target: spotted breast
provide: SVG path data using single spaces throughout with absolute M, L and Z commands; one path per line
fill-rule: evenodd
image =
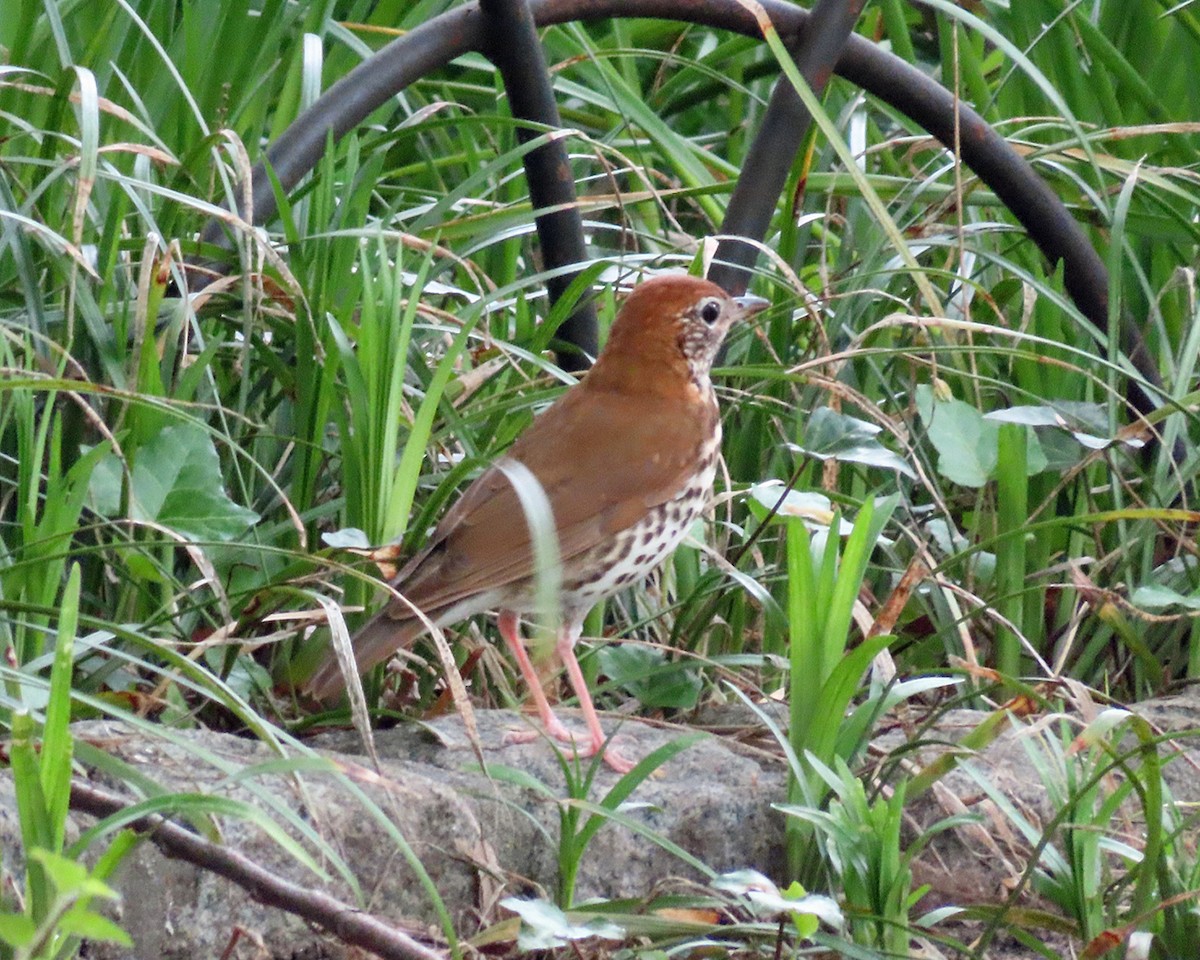
M 653 507 L 638 521 L 574 561 L 564 571 L 561 600 L 565 617 L 584 615 L 598 602 L 618 591 L 641 581 L 670 555 L 691 529 L 706 507 L 711 496 L 721 438 L 719 422 L 697 463 L 697 471 L 674 497 Z

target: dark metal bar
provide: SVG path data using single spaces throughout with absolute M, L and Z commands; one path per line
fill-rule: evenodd
M 514 118 L 554 129 L 561 126 L 548 68 L 527 0 L 479 0 L 489 41 L 484 51 L 501 74 Z M 525 154 L 524 167 L 533 209 L 552 211 L 536 214 L 535 220 L 544 266 L 547 270 L 583 263 L 586 258 L 582 219 L 576 206 L 574 180 L 565 146 L 562 140 L 553 140 Z M 558 351 L 559 365 L 574 372 L 586 368 L 599 351 L 598 326 L 594 303 L 586 298 L 558 329 L 557 336 L 568 348 Z M 546 282 L 552 304 L 566 292 L 577 273 L 564 272 L 551 275 Z M 538 135 L 534 129 L 522 125 L 517 128 L 517 139 L 524 144 Z
M 751 243 L 729 237 L 737 237 L 752 241 L 763 241 L 786 183 L 789 171 L 811 124 L 812 116 L 786 76 L 780 76 L 737 179 L 720 232 L 726 237 L 721 240 L 707 277 L 736 296 L 746 292 L 759 250 Z M 818 0 L 797 43 L 789 50 L 805 82 L 818 95 L 825 89 L 866 0 Z
M 1060 199 L 1021 156 L 967 104 L 955 103 L 952 94 L 915 68 L 860 37 L 850 36 L 836 71 L 909 117 L 943 143 L 954 144 L 954 112 L 959 110 L 961 159 L 1004 202 L 1052 264 L 1063 263 L 1065 287 L 1083 313 L 1098 329 L 1108 328 L 1108 275 L 1104 262 Z M 334 84 L 267 152 L 284 188 L 291 189 L 320 158 L 328 131 L 337 140 L 396 92 L 466 52 L 485 50 L 486 33 L 479 5 L 469 2 L 433 19 L 397 39 Z M 752 15 L 736 0 L 531 0 L 530 9 L 538 27 L 579 20 L 639 17 L 679 20 L 757 37 L 760 31 Z M 759 0 L 789 47 L 807 28 L 810 14 L 784 0 Z M 1162 379 L 1142 347 L 1138 326 L 1127 318 L 1121 331 L 1131 357 L 1145 381 L 1158 386 Z M 275 202 L 264 171 L 257 166 L 253 176 L 253 210 L 248 219 L 260 224 L 275 212 Z M 1136 384 L 1131 384 L 1131 401 L 1145 413 L 1158 403 Z M 224 226 L 214 222 L 203 232 L 206 240 L 219 241 Z

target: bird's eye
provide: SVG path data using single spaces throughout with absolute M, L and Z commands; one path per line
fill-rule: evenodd
M 716 324 L 721 315 L 721 302 L 715 298 L 709 298 L 702 303 L 699 310 L 700 318 L 708 325 Z

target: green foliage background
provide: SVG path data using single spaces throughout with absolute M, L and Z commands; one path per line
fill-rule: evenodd
M 251 165 L 315 96 L 381 44 L 448 7 L 443 2 L 118 1 L 110 4 L 15 1 L 0 28 L 0 638 L 9 652 L 2 709 L 43 709 L 69 564 L 80 565 L 79 640 L 73 649 L 75 714 L 150 709 L 163 724 L 302 728 L 314 719 L 279 683 L 309 665 L 334 619 L 374 602 L 373 569 L 322 541 L 415 545 L 464 481 L 500 452 L 570 377 L 555 369 L 547 345 L 570 303 L 548 309 L 515 131 L 497 75 L 482 57 L 470 54 L 400 93 L 332 151 L 260 231 L 224 214 Z M 1145 0 L 868 3 L 859 30 L 940 79 L 1003 131 L 1087 227 L 1110 267 L 1112 307 L 1136 318 L 1163 383 L 1158 414 L 1138 421 L 1125 399 L 1134 372 L 1117 333 L 1088 324 L 1012 217 L 946 150 L 892 110 L 837 79 L 824 97 L 825 114 L 856 157 L 848 170 L 825 135 L 815 136 L 792 171 L 753 284 L 776 306 L 732 341 L 717 379 L 725 413 L 725 465 L 712 518 L 651 588 L 623 593 L 589 618 L 589 637 L 636 637 L 651 644 L 645 653 L 597 645 L 585 662 L 607 704 L 656 691 L 655 709 L 682 710 L 736 687 L 768 694 L 785 684 L 790 592 L 786 524 L 767 521 L 771 481 L 822 494 L 851 517 L 868 496 L 896 496 L 896 506 L 866 569 L 867 596 L 880 605 L 915 563 L 931 571 L 901 603 L 890 650 L 903 677 L 995 666 L 1001 682 L 1068 677 L 1130 701 L 1200 674 L 1192 612 L 1199 606 L 1191 501 L 1196 468 L 1197 89 L 1187 65 L 1200 61 L 1200 25 L 1192 5 Z M 780 66 L 763 43 L 673 22 L 635 20 L 564 25 L 543 31 L 594 259 L 584 274 L 611 319 L 617 281 L 692 264 L 714 232 Z M 234 268 L 199 295 L 181 263 L 201 261 L 198 232 L 216 215 L 236 241 Z M 370 701 L 418 712 L 438 693 L 438 669 L 405 672 L 398 690 L 370 681 Z M 490 672 L 476 685 L 484 702 L 506 702 L 508 685 Z M 862 200 L 864 185 L 885 200 L 888 224 Z

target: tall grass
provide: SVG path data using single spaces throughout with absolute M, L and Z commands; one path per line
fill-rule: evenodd
M 391 35 L 432 17 L 447 3 L 173 4 L 123 0 L 115 4 L 19 3 L 0 30 L 0 384 L 0 635 L 12 656 L 3 670 L 5 726 L 45 711 L 35 678 L 50 672 L 69 570 L 77 568 L 79 621 L 103 641 L 73 648 L 74 698 L 121 717 L 137 695 L 152 698 L 164 727 L 210 723 L 247 728 L 291 751 L 279 730 L 310 719 L 275 687 L 324 643 L 322 601 L 339 602 L 352 621 L 375 602 L 374 572 L 324 541 L 417 544 L 459 488 L 569 382 L 546 351 L 562 309 L 548 311 L 515 131 L 493 70 L 473 55 L 407 89 L 325 157 L 260 234 L 230 219 L 234 268 L 197 297 L 182 262 L 199 260 L 198 230 L 233 199 L 236 182 L 311 98 Z M 1004 131 L 1088 226 L 1112 269 L 1112 307 L 1136 318 L 1164 385 L 1159 414 L 1138 422 L 1125 399 L 1133 367 L 1118 336 L 1090 326 L 1009 214 L 943 149 L 902 118 L 836 80 L 822 101 L 824 127 L 781 201 L 754 287 L 776 306 L 733 338 L 718 376 L 727 441 L 715 512 L 652 586 L 618 595 L 588 619 L 588 635 L 648 640 L 653 654 L 619 662 L 580 652 L 605 704 L 676 683 L 655 708 L 673 713 L 723 693 L 724 677 L 755 696 L 780 688 L 796 623 L 796 525 L 764 524 L 752 489 L 769 480 L 822 491 L 849 516 L 881 496 L 897 503 L 863 569 L 864 595 L 880 603 L 916 562 L 932 574 L 901 601 L 889 647 L 902 677 L 995 667 L 1002 684 L 1064 676 L 1132 700 L 1200 672 L 1192 618 L 1198 584 L 1191 535 L 1195 457 L 1172 458 L 1196 436 L 1196 129 L 1200 94 L 1181 65 L 1197 61 L 1200 23 L 1189 6 L 1149 0 L 915 6 L 887 0 L 868 9 L 860 28 L 938 77 Z M 612 317 L 614 280 L 692 262 L 721 221 L 733 179 L 780 65 L 764 44 L 676 24 L 642 20 L 555 27 L 543 32 L 581 197 L 603 316 Z M 439 692 L 435 669 L 376 679 L 370 694 L 418 710 Z M 829 457 L 816 448 L 808 425 L 820 408 L 846 415 Z M 479 697 L 499 702 L 503 685 L 480 676 Z M 864 423 L 882 428 L 860 456 Z

